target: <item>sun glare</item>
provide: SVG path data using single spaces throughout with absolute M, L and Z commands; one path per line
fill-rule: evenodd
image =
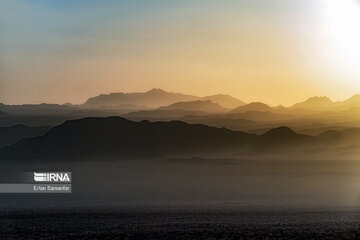
M 338 61 L 342 68 L 351 74 L 355 74 L 355 76 L 360 76 L 360 2 L 355 0 L 326 0 L 324 2 L 325 16 L 329 34 L 329 40 Z M 360 79 L 356 80 L 360 82 Z

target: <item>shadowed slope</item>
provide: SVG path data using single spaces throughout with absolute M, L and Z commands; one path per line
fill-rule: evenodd
M 147 156 L 201 154 L 233 154 L 250 152 L 275 152 L 284 151 L 296 148 L 300 150 L 304 147 L 314 147 L 322 138 L 299 134 L 287 127 L 280 127 L 271 130 L 262 135 L 256 135 L 198 124 L 190 124 L 178 121 L 162 122 L 152 122 L 146 121 L 136 122 L 118 117 L 110 117 L 106 118 L 87 118 L 67 121 L 47 132 L 44 136 L 26 139 L 0 150 L 0 154 L 3 158 L 22 157 L 68 156 Z
M 222 128 L 218 128 L 201 125 L 192 125 L 182 122 L 177 121 L 167 122 L 149 122 L 147 121 L 135 122 L 118 117 L 110 117 L 108 118 L 88 118 L 68 121 L 52 129 L 45 136 L 23 140 L 9 147 L 3 148 L 2 153 L 7 155 L 30 156 L 40 156 L 97 155 L 153 155 L 171 153 L 189 153 L 204 152 L 208 153 L 240 148 L 247 142 L 252 140 L 255 136 Z
M 46 133 L 50 128 L 49 126 L 41 127 L 28 127 L 23 125 L 19 125 L 21 124 L 10 127 L 0 127 L 0 148 L 10 144 L 12 144 L 24 138 L 34 137 L 36 136 L 40 136 Z

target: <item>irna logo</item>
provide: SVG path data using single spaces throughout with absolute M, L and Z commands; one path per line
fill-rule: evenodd
M 71 182 L 71 173 L 69 172 L 44 172 L 42 173 L 34 172 L 34 181 L 39 182 Z

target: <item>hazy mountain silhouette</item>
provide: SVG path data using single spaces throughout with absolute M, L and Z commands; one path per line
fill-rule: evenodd
M 59 126 L 53 128 L 43 136 L 22 140 L 10 146 L 4 148 L 0 151 L 2 158 L 21 157 L 62 156 L 93 156 L 97 155 L 106 156 L 138 156 L 143 155 L 147 156 L 199 154 L 222 154 L 238 153 L 250 149 L 258 151 L 256 152 L 285 150 L 289 147 L 296 148 L 307 145 L 313 146 L 314 137 L 298 134 L 286 127 L 274 129 L 262 135 L 247 134 L 242 132 L 229 130 L 225 128 L 219 128 L 198 124 L 190 124 L 178 121 L 164 122 L 152 122 L 146 121 L 136 122 L 118 117 L 110 117 L 106 118 L 87 118 L 67 121 Z
M 90 98 L 81 106 L 86 107 L 94 107 L 113 106 L 117 106 L 127 104 L 146 106 L 152 108 L 168 105 L 178 102 L 192 101 L 200 99 L 196 96 L 195 96 L 178 93 L 167 92 L 161 89 L 154 89 L 146 92 L 130 93 L 118 93 L 102 94 L 98 96 Z
M 314 137 L 306 135 L 299 134 L 295 132 L 290 128 L 285 126 L 282 126 L 268 131 L 262 135 L 263 139 L 268 139 L 271 141 L 275 141 L 273 140 L 280 141 L 293 142 L 291 143 L 297 142 L 301 143 L 305 141 L 310 141 L 315 138 Z
M 67 120 L 90 117 L 122 116 L 134 120 L 183 120 L 189 123 L 200 123 L 220 127 L 226 127 L 237 130 L 255 133 L 263 133 L 272 128 L 283 125 L 289 126 L 299 132 L 306 134 L 315 135 L 327 130 L 337 130 L 360 127 L 360 95 L 355 95 L 346 100 L 334 102 L 327 97 L 313 97 L 290 107 L 279 106 L 271 107 L 263 103 L 255 102 L 238 107 L 237 104 L 243 104 L 240 100 L 227 95 L 220 94 L 206 97 L 200 97 L 178 93 L 170 93 L 157 88 L 144 93 L 124 93 L 104 95 L 89 99 L 85 105 L 62 104 L 36 104 L 10 105 L 0 104 L 0 126 L 12 126 L 18 124 L 23 124 L 27 126 L 43 126 L 50 125 L 55 126 Z M 223 105 L 236 106 L 231 112 L 225 112 Z M 164 107 L 164 102 L 171 102 Z M 146 106 L 149 102 L 152 107 Z M 185 99 L 183 102 L 178 99 Z M 106 105 L 108 101 L 110 105 Z
M 227 118 L 226 116 L 216 115 L 209 115 L 207 116 L 187 116 L 180 119 L 182 121 L 192 124 L 204 124 L 209 126 L 222 127 L 229 128 L 227 129 L 238 131 L 238 130 L 242 131 L 245 129 L 250 128 L 254 125 L 258 123 L 256 122 L 248 119 L 238 118 Z
M 294 104 L 291 108 L 305 109 L 308 110 L 319 110 L 324 111 L 329 109 L 333 107 L 335 107 L 336 104 L 329 98 L 325 96 L 319 97 L 315 96 L 317 97 L 312 97 L 303 102 L 298 103 Z
M 73 111 L 77 109 L 76 107 L 67 105 L 51 104 L 41 103 L 43 104 L 34 104 L 12 105 L 6 105 L 2 103 L 0 103 L 0 111 L 6 112 L 7 114 L 22 115 L 53 115 L 67 113 Z
M 209 100 L 215 103 L 217 103 L 226 108 L 232 109 L 246 104 L 240 100 L 229 95 L 219 94 L 215 95 L 207 96 L 201 98 L 202 102 L 203 101 Z
M 345 104 L 360 103 L 360 94 L 355 94 L 357 95 L 354 95 L 348 99 L 342 102 Z
M 136 106 L 143 109 L 150 108 L 156 108 L 173 104 L 179 102 L 184 102 L 200 100 L 203 101 L 207 101 L 209 100 L 220 105 L 225 108 L 232 108 L 244 105 L 242 101 L 229 95 L 220 94 L 202 97 L 190 95 L 179 93 L 167 92 L 161 89 L 154 89 L 146 92 L 130 93 L 118 93 L 102 94 L 98 96 L 90 98 L 81 106 L 84 107 L 94 107 L 98 108 L 103 107 L 116 107 L 120 108 L 125 104 Z
M 326 131 L 319 135 L 318 134 L 318 139 L 319 139 L 323 142 L 334 144 L 340 144 L 345 145 L 350 144 L 359 145 L 360 141 L 360 129 L 358 128 L 350 128 L 343 130 L 339 131 L 333 130 Z
M 236 117 L 232 118 L 228 115 L 216 115 L 196 116 L 190 116 L 192 115 L 181 118 L 181 121 L 183 121 L 194 124 L 202 124 L 215 126 L 214 125 L 218 125 L 221 127 L 225 124 L 253 124 L 257 122 L 248 119 L 242 118 L 238 118 Z
M 273 109 L 267 105 L 263 103 L 259 102 L 253 102 L 236 108 L 231 111 L 230 113 L 242 113 L 252 111 L 258 111 L 263 112 L 272 111 Z
M 44 135 L 51 127 L 48 126 L 44 127 L 29 127 L 22 125 L 14 125 L 16 126 L 8 127 L 0 127 L 0 148 L 4 147 L 6 145 L 12 144 L 24 138 L 28 138 L 38 136 Z
M 209 114 L 209 113 L 198 111 L 192 111 L 177 109 L 175 110 L 145 110 L 132 112 L 125 114 L 122 115 L 122 117 L 133 120 L 152 120 L 150 121 L 159 120 L 176 120 L 181 119 L 186 116 L 205 116 Z
M 327 142 L 328 144 L 339 143 L 342 141 L 343 141 L 343 137 L 344 137 L 342 133 L 338 131 L 332 130 L 328 130 L 318 135 L 318 138 L 324 142 Z
M 184 102 L 180 102 L 172 104 L 171 105 L 158 108 L 158 110 L 182 110 L 199 112 L 216 113 L 223 113 L 229 111 L 229 110 L 221 106 L 220 105 L 209 100 L 203 101 L 198 100 L 196 101 Z
M 239 119 L 239 118 L 252 120 L 255 121 L 270 121 L 287 120 L 292 118 L 293 116 L 291 115 L 274 113 L 269 111 L 249 111 L 245 112 L 235 113 L 232 112 L 228 114 L 225 115 L 226 118 L 235 118 Z
M 355 107 L 360 108 L 360 94 L 356 94 L 358 95 L 355 95 L 348 99 L 340 103 L 343 105 L 346 106 L 353 108 Z
M 316 138 L 312 136 L 304 135 L 295 133 L 293 130 L 287 127 L 283 126 L 284 127 L 279 127 L 268 131 L 260 136 L 256 144 L 250 147 L 257 151 L 280 151 L 280 152 L 298 148 L 300 149 L 305 146 L 310 146 L 314 144 Z

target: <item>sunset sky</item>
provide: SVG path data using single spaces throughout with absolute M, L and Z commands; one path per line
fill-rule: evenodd
M 219 93 L 230 94 L 246 102 L 261 101 L 274 105 L 280 104 L 289 105 L 315 95 L 326 95 L 335 100 L 340 100 L 360 92 L 360 2 L 355 0 L 272 0 L 222 1 L 204 0 L 158 1 L 154 0 L 134 1 L 84 1 L 63 0 L 59 1 L 39 0 L 1 0 L 0 5 L 0 102 L 11 104 L 50 102 L 55 103 L 82 103 L 89 97 L 103 93 L 145 91 L 155 87 L 170 91 L 188 93 L 202 96 Z

